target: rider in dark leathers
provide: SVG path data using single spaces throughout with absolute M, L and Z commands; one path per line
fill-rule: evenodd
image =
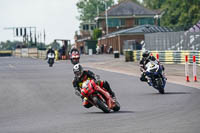
M 49 47 L 49 48 L 46 54 L 46 59 L 48 59 L 48 55 L 49 53 L 53 53 L 55 57 L 55 51 L 51 48 L 53 47 Z
M 84 97 L 81 96 L 81 92 L 80 88 L 82 87 L 82 83 L 86 80 L 89 79 L 93 79 L 100 87 L 104 87 L 109 93 L 113 98 L 113 99 L 117 99 L 115 98 L 115 94 L 111 89 L 109 83 L 106 81 L 96 80 L 95 75 L 92 71 L 88 70 L 83 70 L 82 66 L 80 64 L 76 64 L 73 68 L 73 71 L 75 75 L 74 80 L 72 82 L 73 86 L 75 90 L 75 94 L 79 96 L 83 99 L 83 104 L 84 107 L 89 108 L 93 106 L 93 105 L 87 102 L 88 101 L 82 98 Z
M 142 60 L 141 58 L 139 65 L 140 63 L 140 70 L 142 73 L 140 79 L 142 81 L 147 82 L 148 81 L 145 74 L 146 68 L 146 64 L 151 61 L 156 61 L 156 58 L 152 55 L 151 54 L 149 51 L 144 51 L 142 55 Z M 164 66 L 160 64 L 161 63 L 157 60 L 159 62 L 157 63 L 161 65 L 163 72 L 164 70 Z
M 47 52 L 47 56 L 49 53 L 53 53 L 55 56 L 55 51 L 51 48 L 53 47 L 50 47 Z

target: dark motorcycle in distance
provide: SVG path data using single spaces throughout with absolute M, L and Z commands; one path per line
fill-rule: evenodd
M 70 56 L 71 62 L 74 66 L 75 65 L 79 63 L 80 55 L 78 51 L 73 51 L 71 54 L 71 58 Z
M 157 63 L 159 62 L 156 61 L 151 61 L 147 63 L 146 66 L 146 71 L 145 73 L 148 79 L 148 83 L 149 85 L 154 87 L 155 89 L 159 91 L 159 93 L 164 94 L 165 92 L 164 88 L 165 88 L 166 83 L 166 79 L 163 75 L 163 70 L 161 65 Z
M 120 109 L 120 105 L 117 101 L 113 99 L 111 95 L 109 94 L 105 88 L 101 88 L 100 86 L 96 84 L 94 80 L 87 80 L 83 82 L 81 90 L 81 94 L 84 98 L 86 100 L 93 105 L 100 109 L 104 112 L 107 113 L 111 112 L 111 110 L 115 111 L 119 111 Z
M 52 53 L 50 53 L 46 56 L 48 57 L 48 61 L 49 67 L 52 67 L 54 63 L 55 55 Z

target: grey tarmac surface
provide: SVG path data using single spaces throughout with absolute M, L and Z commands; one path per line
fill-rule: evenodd
M 82 62 L 84 65 L 85 66 L 94 68 L 107 71 L 120 73 L 138 77 L 142 76 L 141 75 L 141 73 L 139 69 L 139 62 L 125 62 L 125 57 L 122 55 L 120 55 L 120 58 L 115 58 L 117 59 L 112 58 L 115 56 L 111 55 L 107 55 L 103 54 L 104 55 L 93 55 L 88 58 L 90 58 L 90 62 L 87 61 L 88 57 L 89 56 L 82 56 Z M 185 64 L 165 64 L 163 63 L 165 62 L 161 62 L 165 67 L 165 71 L 167 79 L 168 77 L 168 82 L 183 85 L 200 89 L 200 66 L 196 66 L 197 77 L 197 81 L 199 82 L 194 82 L 193 79 L 193 65 L 191 64 L 189 64 L 189 72 L 190 82 L 186 82 L 185 69 Z M 98 62 L 94 60 L 92 60 L 93 58 L 98 59 Z
M 73 78 L 72 67 L 69 61 L 60 61 L 55 63 L 54 67 L 50 68 L 46 62 L 42 60 L 23 58 L 0 58 L 0 133 L 111 133 L 180 133 L 199 133 L 200 129 L 199 125 L 200 121 L 200 90 L 195 88 L 167 82 L 165 95 L 158 94 L 156 90 L 144 83 L 140 82 L 138 77 L 136 76 L 115 72 L 111 72 L 93 68 L 89 68 L 89 63 L 102 62 L 106 59 L 110 60 L 110 57 L 98 58 L 92 58 L 88 56 L 83 56 L 81 62 L 84 62 L 83 66 L 93 71 L 97 74 L 101 75 L 101 78 L 108 81 L 115 92 L 121 105 L 121 109 L 119 112 L 106 114 L 94 107 L 87 109 L 81 106 L 81 99 L 75 95 L 73 89 L 71 82 Z

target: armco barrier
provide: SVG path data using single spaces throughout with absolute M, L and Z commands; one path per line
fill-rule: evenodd
M 23 48 L 21 49 L 15 49 L 17 50 L 13 51 L 13 55 L 19 57 L 32 57 L 36 58 L 45 59 L 46 57 L 46 55 L 47 51 L 45 50 L 39 50 L 36 48 Z M 55 49 L 56 57 L 55 57 L 57 61 L 58 59 L 58 51 L 56 50 Z
M 197 57 L 196 58 L 196 64 L 199 65 L 200 65 L 200 51 L 188 51 L 184 50 L 182 51 L 149 51 L 153 54 L 152 55 L 156 57 L 159 56 L 159 61 L 166 64 L 185 64 L 185 57 L 187 54 L 188 58 L 189 64 L 192 64 L 193 62 L 193 56 Z M 139 61 L 142 57 L 142 51 L 139 50 L 135 51 L 134 49 L 133 54 L 133 61 Z
M 32 57 L 44 59 L 46 58 L 46 51 L 44 50 L 37 50 L 37 48 L 24 48 L 20 49 L 16 49 L 13 53 L 15 54 L 13 54 L 14 56 L 23 57 Z

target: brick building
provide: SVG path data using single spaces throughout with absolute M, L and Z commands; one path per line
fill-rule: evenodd
M 124 41 L 129 40 L 134 40 L 139 43 L 143 40 L 144 40 L 144 34 L 148 33 L 157 32 L 163 32 L 158 28 L 162 28 L 158 26 L 159 22 L 159 12 L 150 10 L 130 0 L 125 0 L 111 7 L 105 12 L 101 13 L 100 15 L 95 18 L 94 22 L 96 22 L 96 26 L 93 22 L 91 26 L 91 24 L 86 23 L 81 24 L 80 32 L 81 30 L 81 36 L 77 36 L 75 40 L 77 47 L 84 46 L 86 41 L 91 39 L 91 35 L 90 37 L 88 33 L 86 37 L 86 33 L 91 32 L 92 27 L 98 28 L 102 30 L 103 35 L 102 37 L 98 39 L 98 46 L 105 45 L 105 50 L 111 46 L 113 47 L 113 50 L 117 50 L 121 52 L 122 54 L 123 50 L 123 47 Z M 106 33 L 106 29 L 108 29 L 108 34 Z M 85 24 L 89 25 L 85 27 Z M 107 19 L 107 23 L 106 25 L 106 21 Z
M 158 12 L 153 11 L 146 8 L 141 5 L 137 4 L 130 0 L 125 0 L 111 7 L 107 11 L 107 17 L 106 17 L 106 12 L 104 12 L 101 14 L 95 19 L 97 23 L 97 27 L 102 30 L 103 33 L 106 34 L 106 27 L 107 26 L 108 26 L 108 33 L 114 32 L 119 30 L 131 28 L 140 25 L 146 25 L 144 24 L 157 25 L 159 20 L 154 17 L 159 14 L 158 13 Z M 106 26 L 106 22 L 106 18 L 107 18 L 107 25 Z
M 120 51 L 118 52 L 123 53 L 123 49 L 125 41 L 129 40 L 133 40 L 138 44 L 140 44 L 143 39 L 144 41 L 144 34 L 154 33 L 159 32 L 171 32 L 172 30 L 168 28 L 164 27 L 162 27 L 154 25 L 141 25 L 131 28 L 127 29 L 114 32 L 113 32 L 102 37 L 98 39 L 98 44 L 99 46 L 103 45 L 106 46 L 105 49 L 106 50 L 111 46 L 112 46 L 114 51 Z

